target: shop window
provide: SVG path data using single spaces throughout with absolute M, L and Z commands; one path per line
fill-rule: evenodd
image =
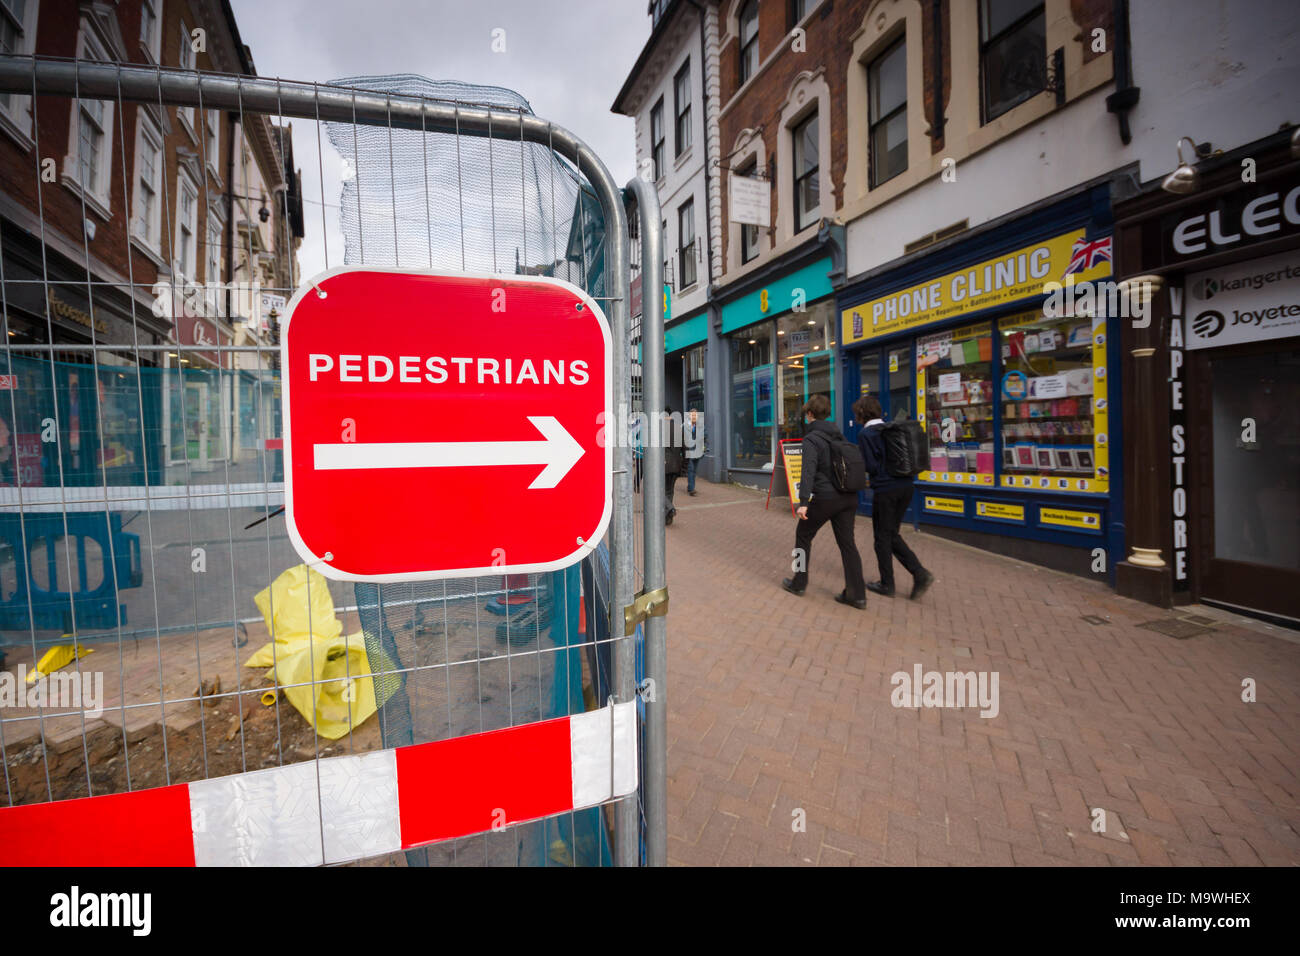
M 664 169 L 664 137 L 663 116 L 664 102 L 662 96 L 652 109 L 650 118 L 652 149 L 652 156 L 654 167 L 654 174 L 656 181 L 663 177 Z
M 788 28 L 792 29 L 800 23 L 807 13 L 809 5 L 809 0 L 788 0 Z
M 906 65 L 906 39 L 901 39 L 873 61 L 868 68 L 870 145 L 869 149 L 870 185 L 874 188 L 906 170 L 908 161 Z
M 694 409 L 703 413 L 705 398 L 705 345 L 700 345 L 687 351 L 685 358 L 686 378 L 685 384 L 686 392 L 686 411 Z
M 229 392 L 229 382 L 223 382 L 222 370 L 193 368 L 188 358 L 180 358 L 180 367 L 168 375 L 169 459 L 173 464 L 188 462 L 202 470 L 211 462 L 224 459 L 226 434 L 229 428 L 225 415 L 225 393 Z
M 743 86 L 756 72 L 759 62 L 758 33 L 758 0 L 749 0 L 739 14 L 739 41 L 740 45 L 739 64 L 739 85 Z
M 1265 569 L 1300 571 L 1300 495 L 1297 491 L 1297 471 L 1300 464 L 1300 429 L 1294 412 L 1300 403 L 1300 351 L 1282 346 L 1260 355 L 1215 355 L 1209 361 L 1211 392 L 1211 444 L 1213 468 L 1213 556 L 1219 560 L 1251 564 L 1257 573 L 1268 573 Z
M 691 146 L 691 108 L 690 85 L 690 64 L 688 59 L 674 77 L 675 139 L 675 157 L 681 156 L 683 152 Z
M 795 233 L 799 232 L 816 222 L 820 211 L 819 144 L 818 113 L 814 113 L 793 129 L 793 154 L 795 209 Z
M 783 439 L 801 439 L 803 432 L 803 407 L 813 395 L 824 394 L 830 399 L 832 408 L 831 421 L 836 421 L 837 407 L 834 383 L 833 348 L 835 343 L 833 302 L 825 301 L 810 306 L 804 311 L 787 313 L 777 320 L 777 362 L 780 374 L 779 383 L 781 416 L 779 436 Z
M 1108 483 L 1108 451 L 1104 320 L 1080 316 L 1047 318 L 1038 312 L 999 320 L 1003 373 L 1000 385 L 1002 482 L 1005 486 L 1064 491 L 1105 491 Z
M 930 451 L 930 469 L 921 476 L 924 480 L 993 485 L 995 476 L 994 398 L 996 390 L 992 375 L 992 328 L 990 322 L 978 325 L 919 337 L 916 346 L 918 420 L 927 423 Z
M 980 0 L 980 58 L 984 123 L 989 122 L 1043 90 L 1046 84 L 1046 36 L 1044 2 L 1031 0 Z
M 772 436 L 776 387 L 771 347 L 772 324 L 766 322 L 736 331 L 730 339 L 731 361 L 731 444 L 731 466 L 738 468 L 763 468 L 772 462 Z

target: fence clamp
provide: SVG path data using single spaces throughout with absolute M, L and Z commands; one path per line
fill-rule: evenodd
M 625 636 L 630 636 L 634 634 L 638 624 L 650 617 L 665 616 L 668 610 L 669 598 L 667 587 L 665 586 L 652 591 L 642 591 L 635 596 L 633 604 L 624 607 L 625 631 Z

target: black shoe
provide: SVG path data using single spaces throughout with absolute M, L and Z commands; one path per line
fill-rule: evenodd
M 666 515 L 665 520 L 665 525 L 671 525 L 676 513 L 676 509 L 673 509 Z
M 933 575 L 929 571 L 922 569 L 920 573 L 914 577 L 914 582 L 910 597 L 911 600 L 919 600 L 920 598 L 935 580 Z
M 893 587 L 887 587 L 879 581 L 872 581 L 865 584 L 867 590 L 879 595 L 892 598 L 895 594 Z
M 795 588 L 793 584 L 793 579 L 787 579 L 789 578 L 783 580 L 782 585 L 783 589 L 797 596 L 803 596 L 805 590 Z
M 865 610 L 867 602 L 865 598 L 853 600 L 847 597 L 847 593 L 843 591 L 836 595 L 835 600 L 839 603 L 854 607 L 859 610 Z
M 691 490 L 693 491 L 688 491 L 689 496 L 697 496 L 698 492 Z

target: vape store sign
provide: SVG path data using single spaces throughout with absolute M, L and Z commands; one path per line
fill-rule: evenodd
M 1296 336 L 1300 336 L 1300 252 L 1291 252 L 1189 275 L 1186 284 L 1186 349 L 1199 349 Z

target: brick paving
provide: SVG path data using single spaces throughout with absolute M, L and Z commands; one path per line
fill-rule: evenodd
M 1234 623 L 1228 615 L 1210 632 L 1181 641 L 1136 625 L 1185 615 L 1117 597 L 1104 583 L 1057 573 L 907 530 L 909 542 L 939 580 L 920 602 L 871 596 L 865 613 L 834 603 L 843 578 L 829 526 L 814 542 L 809 589 L 802 599 L 782 591 L 795 531 L 787 502 L 738 488 L 700 482 L 694 499 L 679 484 L 677 521 L 668 530 L 669 626 L 668 854 L 675 865 L 1294 865 L 1300 862 L 1300 634 Z M 997 671 L 1001 712 L 989 719 L 970 709 L 893 707 L 890 676 L 919 664 L 927 671 Z M 869 577 L 875 577 L 869 518 L 858 518 L 857 539 Z M 1256 703 L 1241 701 L 1244 678 L 1256 680 Z M 1095 808 L 1105 810 L 1106 832 L 1093 832 Z

